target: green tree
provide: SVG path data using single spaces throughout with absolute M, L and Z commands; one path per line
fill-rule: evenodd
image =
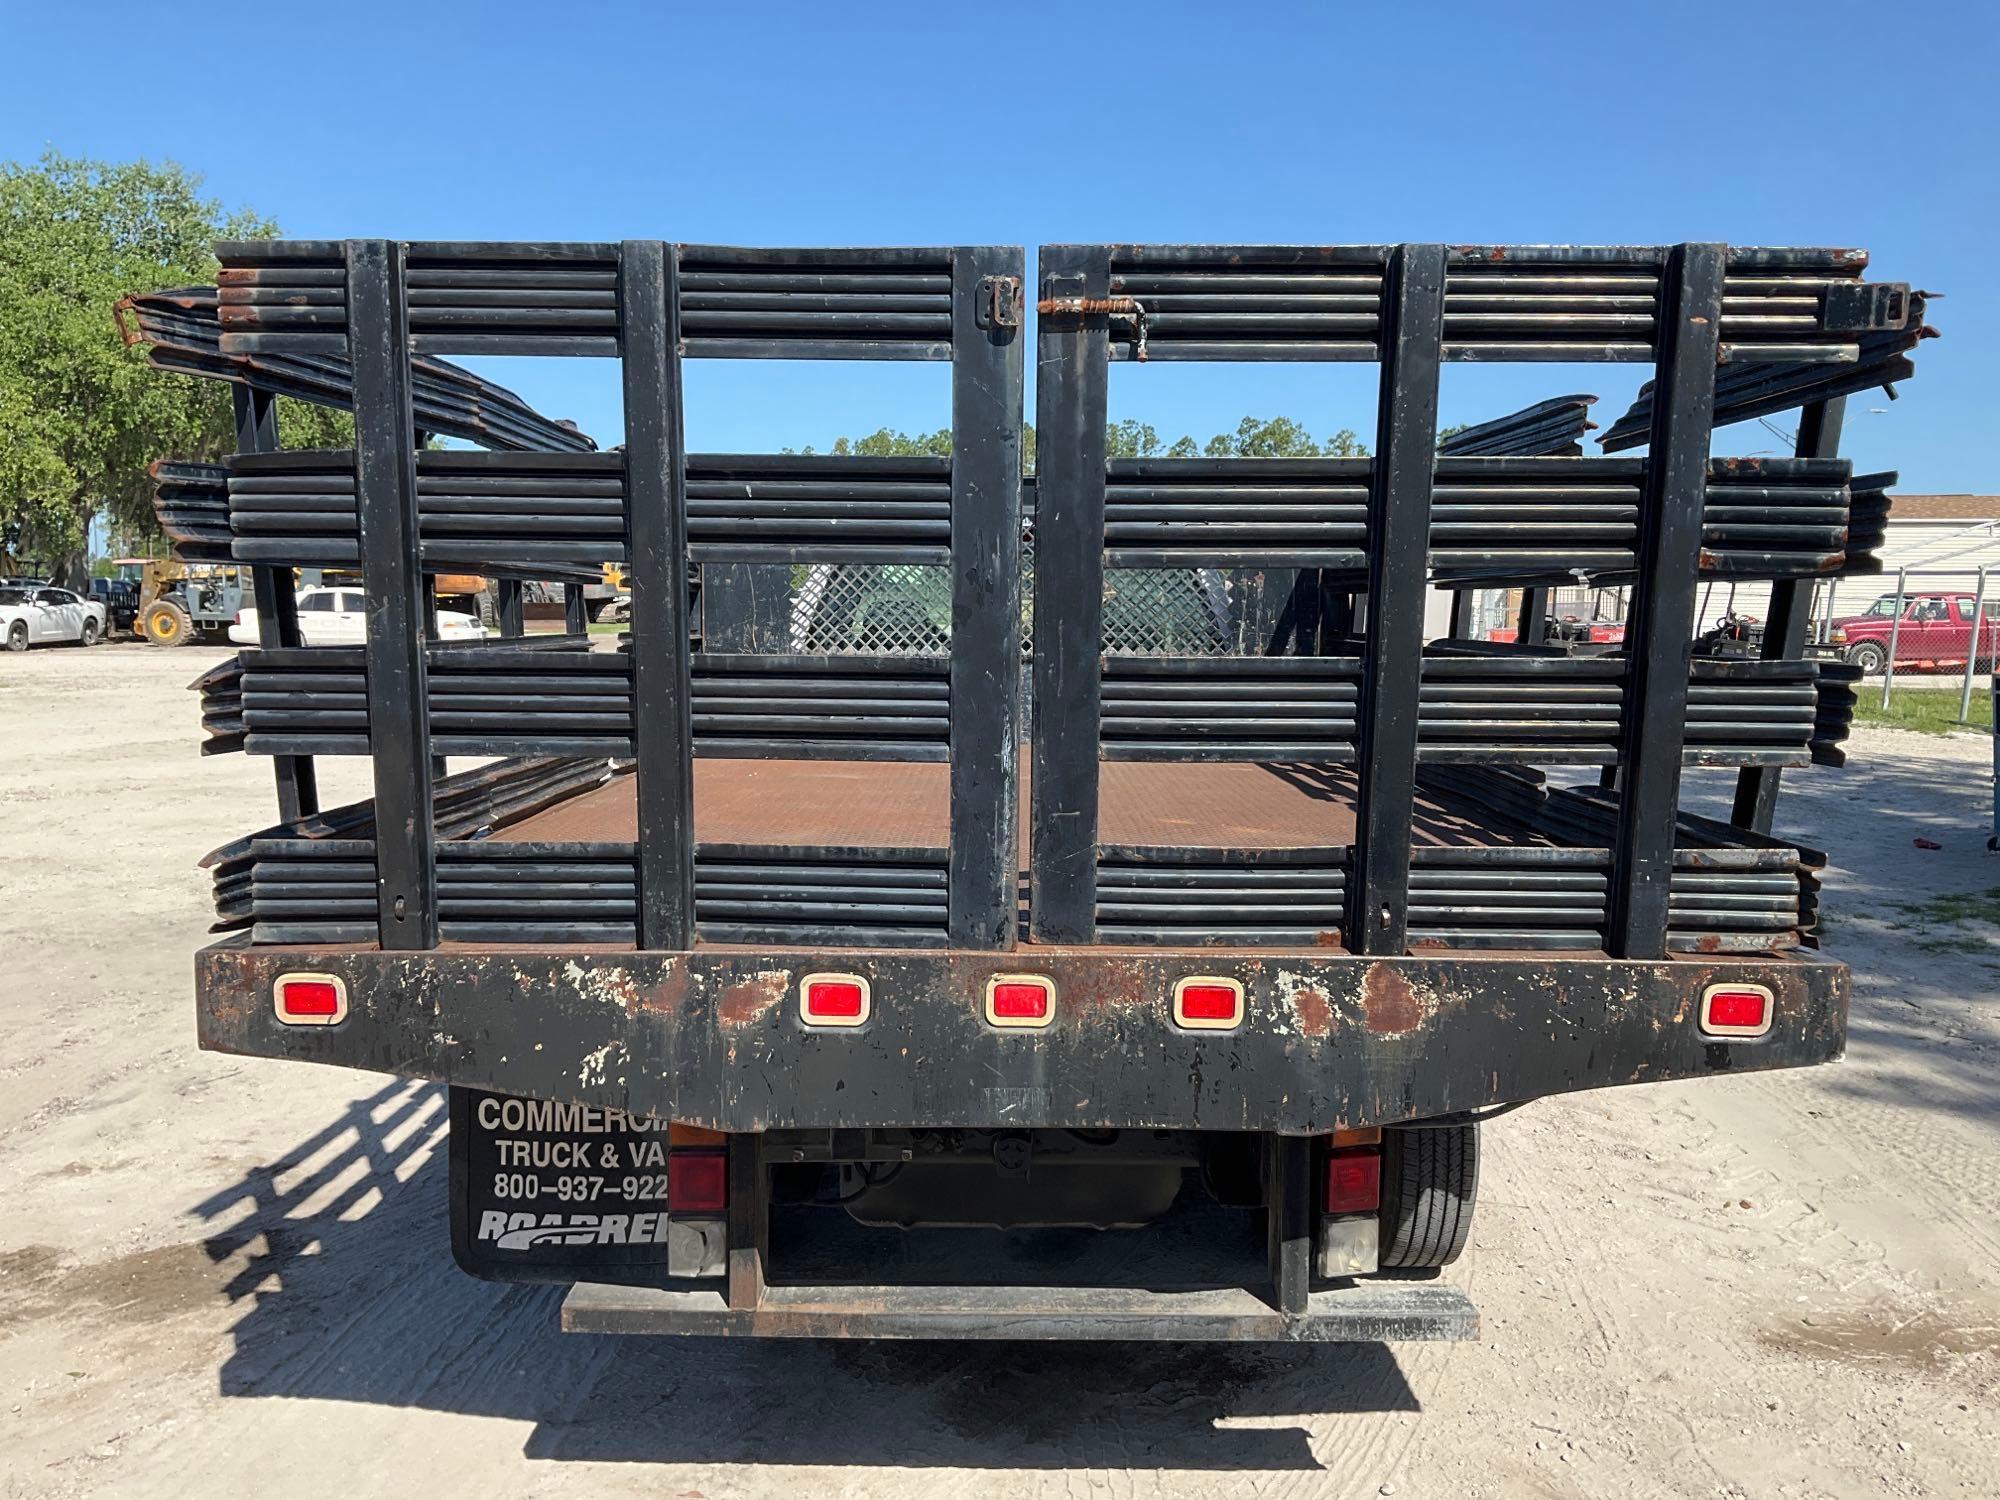
M 1315 441 L 1306 427 L 1287 416 L 1265 419 L 1246 415 L 1234 432 L 1214 435 L 1202 450 L 1206 456 L 1262 458 L 1287 457 L 1364 457 L 1369 452 L 1352 429 L 1342 428 L 1323 442 Z
M 884 427 L 861 439 L 837 438 L 831 451 L 840 455 L 898 457 L 930 456 L 935 457 L 951 457 L 952 443 L 950 428 L 943 428 L 931 433 L 910 434 Z
M 1353 430 L 1343 428 L 1322 442 L 1316 441 L 1302 424 L 1285 417 L 1266 419 L 1245 416 L 1234 433 L 1216 435 L 1204 446 L 1187 434 L 1166 445 L 1155 427 L 1132 418 L 1106 425 L 1106 455 L 1111 459 L 1158 457 L 1187 458 L 1200 456 L 1233 457 L 1368 456 L 1368 450 Z M 838 437 L 830 450 L 833 454 L 873 456 L 950 456 L 951 429 L 915 435 L 884 427 L 863 438 Z M 1036 433 L 1032 424 L 1023 425 L 1023 469 L 1031 474 L 1035 469 Z M 817 450 L 809 446 L 801 451 L 810 456 Z
M 115 325 L 113 306 L 123 295 L 214 280 L 213 239 L 273 235 L 277 226 L 246 211 L 226 212 L 200 192 L 200 179 L 172 163 L 106 163 L 49 152 L 38 163 L 0 162 L 0 528 L 13 546 L 59 564 L 80 558 L 93 516 L 106 512 L 119 530 L 154 535 L 147 464 L 158 457 L 211 458 L 234 448 L 230 396 L 223 383 L 154 370 L 141 349 L 125 347 Z M 288 446 L 345 446 L 352 438 L 347 416 L 283 400 L 279 426 Z
M 1108 458 L 1123 459 L 1155 457 L 1163 453 L 1162 445 L 1156 430 L 1150 425 L 1130 419 L 1106 425 L 1106 453 Z

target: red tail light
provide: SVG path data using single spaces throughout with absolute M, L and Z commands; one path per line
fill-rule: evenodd
M 1699 1026 L 1705 1034 L 1729 1037 L 1761 1037 L 1770 1030 L 1774 1017 L 1774 996 L 1767 987 L 1748 984 L 1725 984 L 1710 987 L 1703 992 Z
M 1362 1147 L 1335 1151 L 1328 1157 L 1324 1209 L 1329 1214 L 1372 1212 L 1380 1207 L 1380 1153 L 1377 1147 Z
M 344 983 L 338 976 L 315 974 L 291 973 L 280 975 L 273 983 L 273 1001 L 275 1014 L 282 1023 L 290 1025 L 332 1025 L 344 1020 L 347 1012 L 347 994 Z
M 1244 1013 L 1244 990 L 1241 983 L 1231 979 L 1201 977 L 1182 979 L 1176 983 L 1173 996 L 1173 1018 L 1176 1025 L 1184 1029 L 1233 1029 L 1241 1023 Z
M 988 980 L 985 1005 L 986 1018 L 990 1024 L 1001 1027 L 1036 1028 L 1048 1026 L 1054 1018 L 1055 990 L 1052 980 L 1039 976 L 999 975 Z
M 868 1019 L 871 1009 L 871 987 L 866 977 L 850 974 L 813 974 L 805 977 L 800 983 L 800 1012 L 802 1021 L 808 1026 L 857 1027 Z
M 673 1215 L 719 1214 L 726 1211 L 728 1199 L 727 1150 L 722 1148 L 671 1149 L 668 1156 L 668 1212 Z

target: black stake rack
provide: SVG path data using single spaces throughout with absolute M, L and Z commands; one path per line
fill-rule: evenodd
M 1840 399 L 1871 368 L 1906 374 L 1924 303 L 1901 284 L 1864 282 L 1860 251 L 1670 248 L 1045 246 L 1031 297 L 1019 249 L 756 250 L 632 241 L 592 245 L 263 241 L 225 244 L 212 310 L 214 374 L 294 362 L 348 373 L 355 452 L 283 452 L 251 431 L 226 469 L 162 468 L 162 516 L 183 546 L 254 567 L 267 640 L 202 683 L 211 747 L 278 756 L 283 823 L 230 854 L 221 915 L 264 941 L 593 940 L 673 950 L 704 940 L 1007 949 L 1017 932 L 1022 382 L 1027 302 L 1035 303 L 1039 381 L 1028 932 L 1034 942 L 1309 942 L 1376 954 L 1434 945 L 1582 948 L 1629 957 L 1809 942 L 1816 880 L 1809 854 L 1764 839 L 1781 767 L 1836 761 L 1853 700 L 1847 677 L 1803 656 L 1811 578 L 1872 567 L 1889 476 L 1855 477 L 1836 455 Z M 1372 459 L 1105 461 L 1103 430 L 1112 362 L 1365 360 L 1382 369 Z M 954 451 L 936 461 L 687 454 L 681 428 L 681 361 L 698 357 L 949 361 Z M 831 563 L 949 565 L 950 654 L 888 658 L 753 653 L 692 647 L 687 570 Z M 935 844 L 697 841 L 695 759 L 943 763 L 949 834 Z M 572 429 L 514 413 L 495 453 L 419 452 L 425 374 L 453 353 L 621 358 L 627 441 L 603 455 Z M 1100 784 L 1114 761 L 1149 773 L 1247 764 L 1349 814 L 1351 833 L 1286 849 L 1130 840 L 1100 826 Z M 1250 569 L 1276 599 L 1314 599 L 1314 623 L 1235 658 L 1107 657 L 1101 638 L 1107 568 Z M 461 648 L 426 639 L 427 575 L 451 568 L 511 579 L 559 577 L 616 558 L 632 566 L 630 640 L 616 653 L 520 639 L 517 588 L 503 639 Z M 492 838 L 526 803 L 475 830 L 444 823 L 434 755 L 630 762 L 631 840 Z M 1652 362 L 1654 385 L 1614 435 L 1644 417 L 1645 458 L 1578 458 L 1592 397 L 1562 397 L 1436 443 L 1438 370 L 1448 360 Z M 1530 602 L 1578 570 L 1634 586 L 1625 650 L 1593 658 L 1422 637 L 1428 589 L 1527 586 Z M 1693 661 L 1688 638 L 1698 577 L 1777 579 L 1764 661 Z M 373 602 L 363 648 L 301 648 L 280 580 L 309 565 L 359 567 Z M 1809 400 L 1796 459 L 1711 459 L 1711 425 L 1790 391 Z M 377 796 L 363 823 L 313 824 L 312 755 L 371 753 Z M 1676 813 L 1683 764 L 1739 768 L 1735 834 Z M 1569 763 L 1616 767 L 1616 793 L 1550 793 L 1526 768 Z M 1468 849 L 1451 832 L 1483 809 L 1513 837 Z M 537 421 L 565 437 L 516 443 Z

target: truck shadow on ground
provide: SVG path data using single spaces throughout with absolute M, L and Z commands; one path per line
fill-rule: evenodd
M 444 1090 L 399 1080 L 356 1103 L 285 1155 L 196 1205 L 223 1297 L 242 1307 L 219 1378 L 223 1395 L 353 1401 L 531 1422 L 527 1457 L 573 1461 L 993 1468 L 999 1467 L 1317 1470 L 1306 1424 L 1325 1414 L 1417 1412 L 1420 1406 L 1393 1353 L 1383 1345 L 1315 1346 L 898 1342 L 617 1338 L 559 1333 L 560 1287 L 499 1286 L 470 1279 L 453 1263 L 448 1242 Z

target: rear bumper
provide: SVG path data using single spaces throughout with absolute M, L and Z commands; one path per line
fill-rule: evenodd
M 780 1128 L 1190 1128 L 1316 1134 L 1347 1125 L 1389 1123 L 1574 1090 L 1829 1062 L 1843 1052 L 1849 996 L 1846 967 L 1809 956 L 1641 961 L 1532 956 L 1365 959 L 1336 953 L 1025 948 L 1016 952 L 701 950 L 686 953 L 456 947 L 416 954 L 345 948 L 282 948 L 223 942 L 197 955 L 198 1034 L 205 1049 L 390 1072 L 562 1103 L 618 1108 L 739 1133 Z M 1771 1032 L 1753 1040 L 1704 1038 L 1695 1025 L 1701 989 L 1721 981 L 1767 985 L 1776 1000 Z M 874 992 L 867 1025 L 830 1031 L 803 1027 L 796 1008 L 799 978 L 829 969 L 865 975 Z M 1040 1030 L 995 1030 L 982 1016 L 986 980 L 1009 971 L 1049 975 L 1058 987 L 1055 1022 Z M 1236 1031 L 1178 1031 L 1170 1014 L 1174 981 L 1198 973 L 1242 981 L 1247 1017 Z M 272 1011 L 272 981 L 297 971 L 337 974 L 347 984 L 348 1014 L 337 1026 L 286 1027 Z
M 1312 1291 L 1304 1313 L 1282 1314 L 1252 1291 L 1230 1288 L 1189 1291 L 1052 1287 L 772 1286 L 754 1307 L 730 1308 L 722 1291 L 578 1283 L 562 1305 L 562 1327 L 569 1332 L 716 1336 L 905 1338 L 1322 1342 L 1465 1341 L 1479 1337 L 1478 1311 L 1460 1289 L 1437 1282 L 1367 1281 Z

